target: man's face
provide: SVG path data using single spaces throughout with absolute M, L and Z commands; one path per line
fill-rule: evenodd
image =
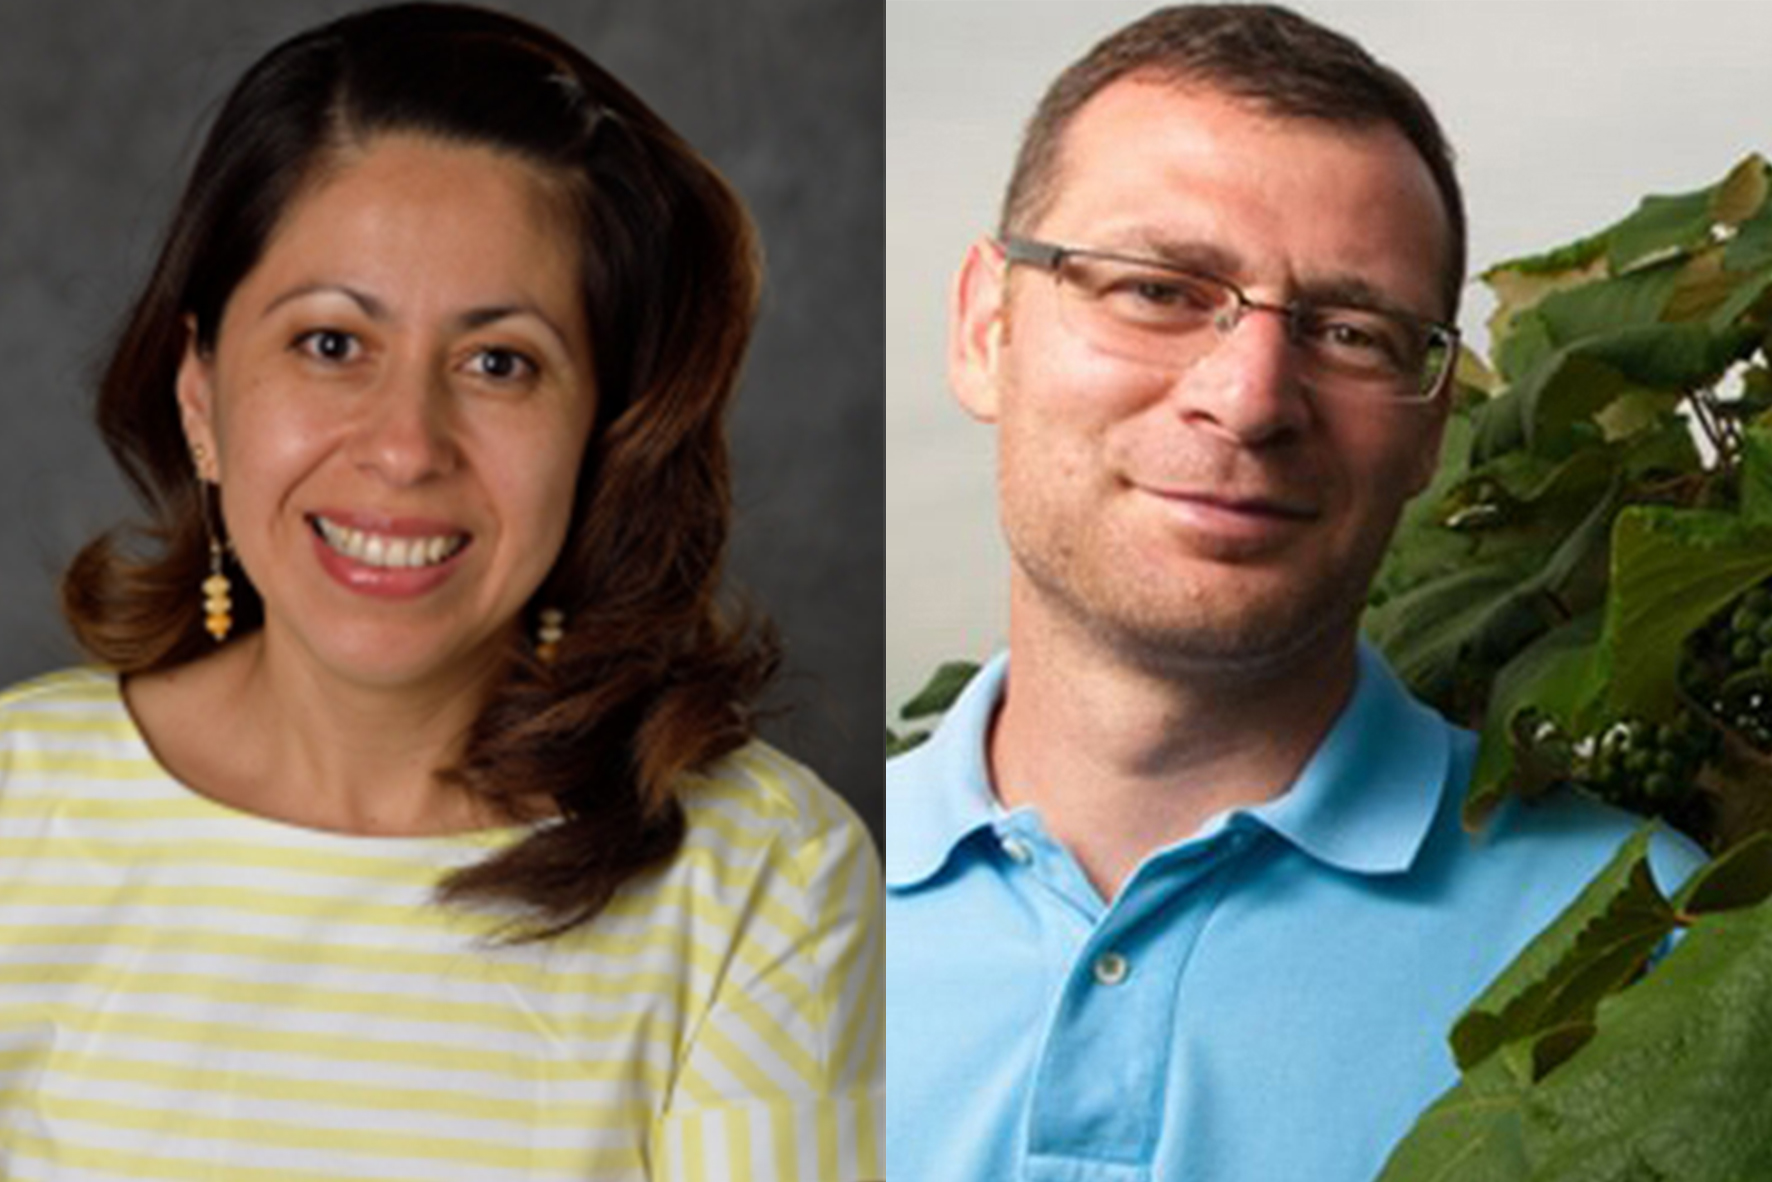
M 1350 642 L 1361 604 L 1402 506 L 1430 477 L 1444 420 L 1444 402 L 1407 405 L 1310 385 L 1279 316 L 1253 312 L 1192 367 L 1142 365 L 1097 351 L 1062 322 L 1054 276 L 1032 267 L 1007 267 L 989 244 L 976 248 L 957 286 L 954 377 L 963 404 L 999 428 L 999 486 L 1018 599 L 1035 618 L 1077 626 L 1135 659 L 1158 668 L 1267 668 Z M 1446 216 L 1427 168 L 1399 132 L 1274 118 L 1217 93 L 1128 78 L 1109 86 L 1078 113 L 1065 135 L 1055 195 L 1030 237 L 1064 245 L 1177 260 L 1233 281 L 1256 301 L 1278 303 L 1360 285 L 1396 308 L 1439 320 L 1447 237 Z

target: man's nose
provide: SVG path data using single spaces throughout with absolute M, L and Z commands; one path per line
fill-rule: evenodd
M 1282 308 L 1257 304 L 1243 308 L 1212 327 L 1213 338 L 1206 353 L 1177 377 L 1171 395 L 1178 412 L 1189 422 L 1245 447 L 1261 446 L 1300 429 L 1310 416 L 1287 311 Z

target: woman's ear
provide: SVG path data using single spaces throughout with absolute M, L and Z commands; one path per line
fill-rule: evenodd
M 176 380 L 176 395 L 179 407 L 181 424 L 197 475 L 207 483 L 220 483 L 219 451 L 216 445 L 214 429 L 213 359 L 205 355 L 200 345 L 195 317 L 186 315 L 186 341 Z
M 971 416 L 986 423 L 996 421 L 1000 403 L 1001 349 L 1007 332 L 1006 309 L 1007 267 L 1000 247 L 993 239 L 982 238 L 969 249 L 952 285 L 950 301 L 948 367 L 950 384 L 957 400 Z

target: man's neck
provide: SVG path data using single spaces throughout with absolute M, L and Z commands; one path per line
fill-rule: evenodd
M 1075 626 L 1023 603 L 1011 615 L 1009 671 L 1004 696 L 989 733 L 989 766 L 997 795 L 1006 807 L 1035 805 L 1052 836 L 1068 848 L 1104 899 L 1112 899 L 1147 854 L 1190 837 L 1214 814 L 1276 798 L 1291 785 L 1331 727 L 1352 693 L 1357 663 L 1354 636 L 1336 637 L 1283 664 L 1253 671 L 1219 668 L 1191 673 L 1151 669 Z

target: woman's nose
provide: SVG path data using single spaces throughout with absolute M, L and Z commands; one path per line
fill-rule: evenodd
M 402 488 L 453 472 L 459 458 L 450 415 L 450 393 L 445 377 L 429 364 L 407 363 L 390 370 L 370 394 L 354 444 L 354 461 L 361 467 L 374 472 L 390 485 Z

